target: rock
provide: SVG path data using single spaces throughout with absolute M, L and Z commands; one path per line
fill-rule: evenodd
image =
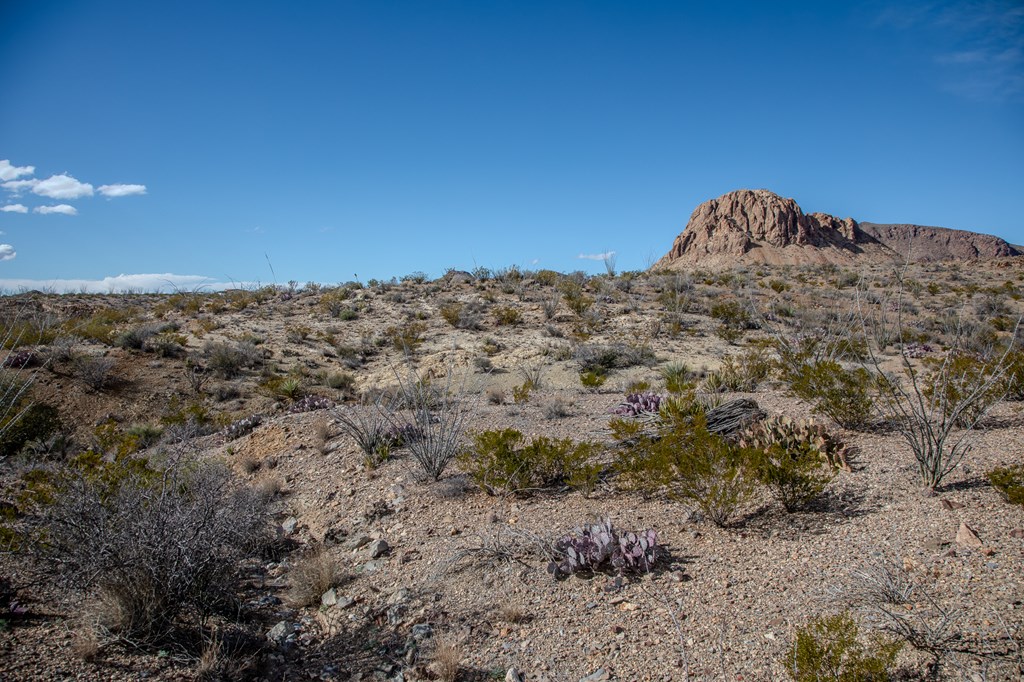
M 391 548 L 385 539 L 380 539 L 373 542 L 369 545 L 369 552 L 372 559 L 380 558 L 389 552 Z
M 345 609 L 350 607 L 356 603 L 356 600 L 350 596 L 344 595 L 339 597 L 336 606 L 339 609 Z
M 270 641 L 279 645 L 285 642 L 288 637 L 294 634 L 297 628 L 295 624 L 288 621 L 280 621 L 268 631 L 266 638 Z
M 521 673 L 514 667 L 510 667 L 507 671 L 504 680 L 507 682 L 524 682 Z
M 427 623 L 413 625 L 411 629 L 411 636 L 418 642 L 432 636 L 433 632 L 433 629 L 431 625 Z
M 335 588 L 331 588 L 321 595 L 321 604 L 324 606 L 335 606 L 338 602 L 338 596 Z
M 1009 537 L 1020 539 L 1024 539 L 1024 529 L 1020 528 L 1010 530 Z
M 964 507 L 964 505 L 960 503 L 951 500 L 945 499 L 941 503 L 944 509 L 949 510 L 954 510 L 959 509 Z
M 728 267 L 740 263 L 755 263 L 800 265 L 829 263 L 847 265 L 868 261 L 884 263 L 905 261 L 908 250 L 914 262 L 929 262 L 939 260 L 974 260 L 1019 255 L 1019 251 L 998 237 L 957 230 L 901 224 L 889 225 L 857 222 L 850 218 L 841 219 L 825 213 L 804 214 L 794 200 L 761 189 L 734 191 L 699 205 L 667 254 L 652 266 L 653 270 L 680 268 L 698 265 L 702 267 Z
M 372 539 L 366 535 L 359 535 L 352 539 L 351 545 L 354 549 L 358 549 L 370 543 Z
M 593 673 L 581 679 L 580 682 L 604 682 L 610 679 L 610 674 L 605 668 L 601 668 Z
M 281 525 L 282 533 L 286 536 L 290 536 L 294 534 L 297 528 L 298 522 L 297 518 L 293 516 L 289 516 Z
M 955 538 L 957 543 L 965 546 L 977 548 L 981 547 L 983 544 L 977 534 L 966 523 L 962 522 L 960 524 Z

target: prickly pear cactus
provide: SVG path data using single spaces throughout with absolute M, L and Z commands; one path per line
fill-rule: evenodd
M 788 452 L 809 449 L 816 451 L 829 466 L 846 471 L 852 471 L 847 459 L 848 449 L 840 440 L 828 432 L 823 426 L 810 421 L 796 421 L 784 416 L 765 419 L 749 426 L 740 438 L 740 446 L 767 450 L 775 445 Z
M 662 550 L 654 530 L 649 530 L 619 534 L 609 519 L 603 519 L 583 527 L 557 541 L 554 547 L 555 557 L 548 566 L 548 571 L 557 577 L 562 577 L 579 572 L 594 572 L 612 567 L 619 573 L 647 571 L 657 562 Z
M 638 417 L 643 417 L 647 415 L 658 415 L 663 398 L 655 393 L 647 392 L 643 393 L 635 393 L 627 395 L 625 401 L 611 410 L 611 413 L 623 416 Z

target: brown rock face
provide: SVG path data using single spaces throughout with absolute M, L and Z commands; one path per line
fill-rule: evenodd
M 676 268 L 692 266 L 721 267 L 745 263 L 784 264 L 815 264 L 828 263 L 850 265 L 865 259 L 871 260 L 905 258 L 906 250 L 912 246 L 913 260 L 931 260 L 981 258 L 1017 255 L 1017 251 L 1000 238 L 960 231 L 909 225 L 859 224 L 851 218 L 841 219 L 825 213 L 805 214 L 793 199 L 783 198 L 767 190 L 738 190 L 701 204 L 693 213 L 684 231 L 678 236 L 669 252 L 654 265 L 652 269 Z

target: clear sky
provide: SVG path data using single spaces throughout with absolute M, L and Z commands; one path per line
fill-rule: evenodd
M 666 252 L 698 203 L 738 188 L 766 188 L 795 199 L 805 209 L 876 222 L 909 222 L 988 232 L 1024 244 L 1024 4 L 1017 0 L 965 2 L 581 2 L 541 1 L 191 2 L 0 0 L 0 286 L 14 288 L 24 280 L 101 280 L 122 275 L 159 275 L 122 281 L 193 286 L 186 274 L 218 281 L 334 282 L 488 266 L 604 271 L 600 259 L 581 258 L 615 251 L 619 270 L 644 268 Z

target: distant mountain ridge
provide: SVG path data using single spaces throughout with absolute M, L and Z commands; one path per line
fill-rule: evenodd
M 700 204 L 694 211 L 685 229 L 675 240 L 669 252 L 655 263 L 652 269 L 674 269 L 697 266 L 714 268 L 742 264 L 792 265 L 819 264 L 853 265 L 866 261 L 893 261 L 909 259 L 914 262 L 929 262 L 945 260 L 979 260 L 1020 255 L 1021 251 L 998 237 L 955 229 L 904 224 L 859 223 L 851 218 L 839 218 L 826 213 L 805 214 L 793 199 L 784 198 L 766 189 L 738 190 Z

